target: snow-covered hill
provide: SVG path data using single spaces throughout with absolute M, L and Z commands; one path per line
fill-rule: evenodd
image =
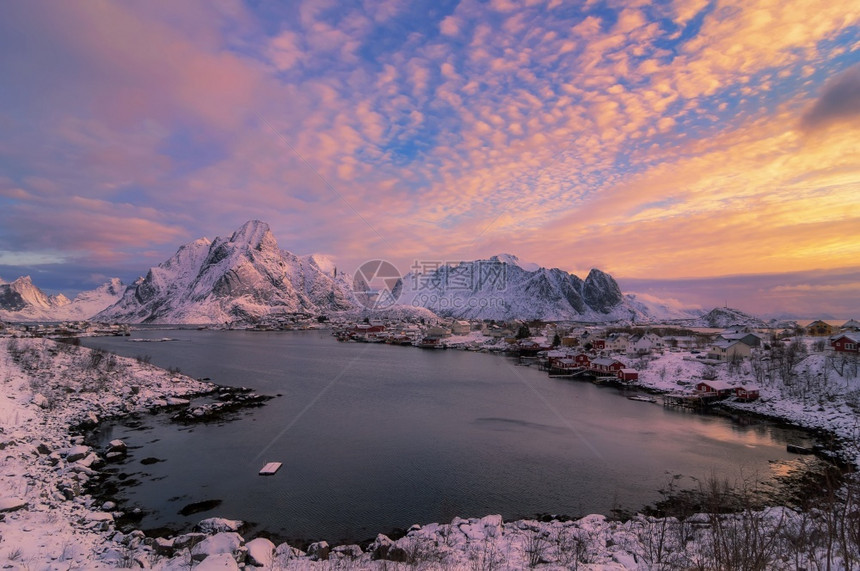
M 719 307 L 713 309 L 709 312 L 695 319 L 679 320 L 679 324 L 689 327 L 724 328 L 735 326 L 741 326 L 755 328 L 763 328 L 768 327 L 768 323 L 759 318 L 746 313 L 737 309 L 725 307 Z
M 180 247 L 174 256 L 155 267 L 129 287 L 119 301 L 96 316 L 99 320 L 129 323 L 192 323 L 209 324 L 243 322 L 248 323 L 293 312 L 317 313 L 346 310 L 354 307 L 347 282 L 334 276 L 333 265 L 327 258 L 312 255 L 301 257 L 280 249 L 267 224 L 260 221 L 249 221 L 227 238 L 219 237 L 212 241 L 202 238 Z
M 618 285 L 611 276 L 597 269 L 592 269 L 585 280 L 557 268 L 549 269 L 521 262 L 513 255 L 501 254 L 488 259 L 443 266 L 426 273 L 409 273 L 404 278 L 403 294 L 399 303 L 431 309 L 441 316 L 472 319 L 538 319 L 550 321 L 573 320 L 601 322 L 622 321 L 651 321 L 652 317 L 641 304 L 637 305 L 623 295 Z
M 0 280 L 0 319 L 11 321 L 54 321 L 85 320 L 117 301 L 123 293 L 124 286 L 118 278 L 114 278 L 96 289 L 80 293 L 72 301 L 62 294 L 48 295 L 35 285 L 29 276 L 23 276 L 10 283 L 6 283 Z
M 660 322 L 684 319 L 696 319 L 704 314 L 703 309 L 693 308 L 676 299 L 667 299 L 659 298 L 649 294 L 637 293 L 626 293 L 625 296 L 632 307 L 643 316 L 650 317 L 651 320 Z

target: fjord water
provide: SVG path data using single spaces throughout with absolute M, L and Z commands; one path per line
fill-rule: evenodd
M 703 479 L 712 476 L 769 478 L 772 460 L 786 460 L 785 440 L 797 434 L 762 423 L 741 425 L 724 418 L 693 414 L 624 398 L 618 390 L 579 381 L 552 379 L 535 367 L 518 366 L 508 357 L 451 350 L 437 351 L 378 344 L 339 343 L 326 332 L 134 331 L 132 339 L 171 337 L 173 342 L 135 343 L 126 338 L 91 338 L 84 344 L 128 356 L 149 355 L 154 364 L 226 385 L 249 386 L 262 393 L 282 395 L 260 408 L 250 409 L 229 422 L 183 426 L 168 422 L 166 415 L 142 416 L 143 427 L 132 429 L 120 423 L 105 428 L 102 439 L 122 438 L 132 447 L 129 458 L 118 469 L 132 486 L 124 487 L 119 496 L 147 511 L 140 527 L 182 529 L 212 514 L 254 523 L 256 530 L 285 538 L 360 540 L 416 523 L 449 522 L 454 516 L 475 517 L 498 513 L 509 519 L 545 513 L 575 515 L 610 513 L 613 508 L 636 510 L 659 499 L 658 492 L 674 474 Z M 178 513 L 185 505 L 212 500 L 222 501 L 213 511 L 185 516 Z M 277 475 L 262 478 L 256 473 L 270 460 L 284 463 Z M 158 458 L 161 462 L 141 464 L 143 458 Z

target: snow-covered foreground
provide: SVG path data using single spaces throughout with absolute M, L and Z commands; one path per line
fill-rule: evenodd
M 858 509 L 856 495 L 820 502 L 819 509 L 799 513 L 782 507 L 723 516 L 679 511 L 681 517 L 657 519 L 637 516 L 623 523 L 594 514 L 573 522 L 524 520 L 505 523 L 497 516 L 412 527 L 406 536 L 394 541 L 380 534 L 372 544 L 330 547 L 318 542 L 302 552 L 286 544 L 276 545 L 266 538 L 242 537 L 242 522 L 213 518 L 201 521 L 196 532 L 170 538 L 149 538 L 139 531 L 118 531 L 114 520 L 120 515 L 111 503 L 99 505 L 82 490 L 104 460 L 122 452 L 122 444 L 114 441 L 108 450 L 91 450 L 69 432 L 72 427 L 94 423 L 103 418 L 150 410 L 160 406 L 188 404 L 184 397 L 211 390 L 213 386 L 130 359 L 39 339 L 0 339 L 0 567 L 11 569 L 95 569 L 133 567 L 164 569 L 308 569 L 521 569 L 534 566 L 546 569 L 643 569 L 654 568 L 749 569 L 814 567 L 828 559 L 835 569 L 860 565 L 860 519 L 851 515 Z M 729 493 L 715 485 L 705 496 L 707 506 L 722 507 L 729 499 Z M 857 491 L 847 487 L 840 492 L 842 496 Z

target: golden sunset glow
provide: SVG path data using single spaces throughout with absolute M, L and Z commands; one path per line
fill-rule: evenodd
M 582 275 L 594 266 L 614 275 L 625 290 L 677 297 L 695 304 L 723 303 L 720 293 L 693 295 L 697 280 L 748 275 L 748 290 L 732 289 L 735 306 L 783 313 L 820 304 L 821 312 L 860 312 L 854 284 L 860 283 L 860 13 L 856 2 L 784 1 L 567 2 L 527 0 L 411 2 L 397 0 L 311 1 L 258 5 L 240 2 L 124 3 L 27 2 L 9 5 L 0 27 L 4 89 L 0 91 L 0 258 L 0 276 L 43 272 L 57 289 L 84 289 L 108 274 L 130 280 L 192 238 L 222 234 L 251 218 L 267 220 L 282 247 L 296 253 L 326 252 L 348 271 L 369 258 L 387 258 L 406 270 L 414 259 L 466 260 L 504 252 Z M 838 283 L 820 283 L 823 275 L 842 275 Z

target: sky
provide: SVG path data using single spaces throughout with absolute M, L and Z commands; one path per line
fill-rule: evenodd
M 593 266 L 613 275 L 624 290 L 706 308 L 725 305 L 762 315 L 860 317 L 860 4 L 847 0 L 626 1 L 498 0 L 383 0 L 75 2 L 31 0 L 5 3 L 0 21 L 0 279 L 29 275 L 44 290 L 69 294 L 93 288 L 114 275 L 130 282 L 195 238 L 227 236 L 249 219 L 266 220 L 282 248 L 297 254 L 326 253 L 349 273 L 368 259 L 388 259 L 405 273 L 415 261 L 457 262 L 509 252 L 525 260 L 584 276 Z

